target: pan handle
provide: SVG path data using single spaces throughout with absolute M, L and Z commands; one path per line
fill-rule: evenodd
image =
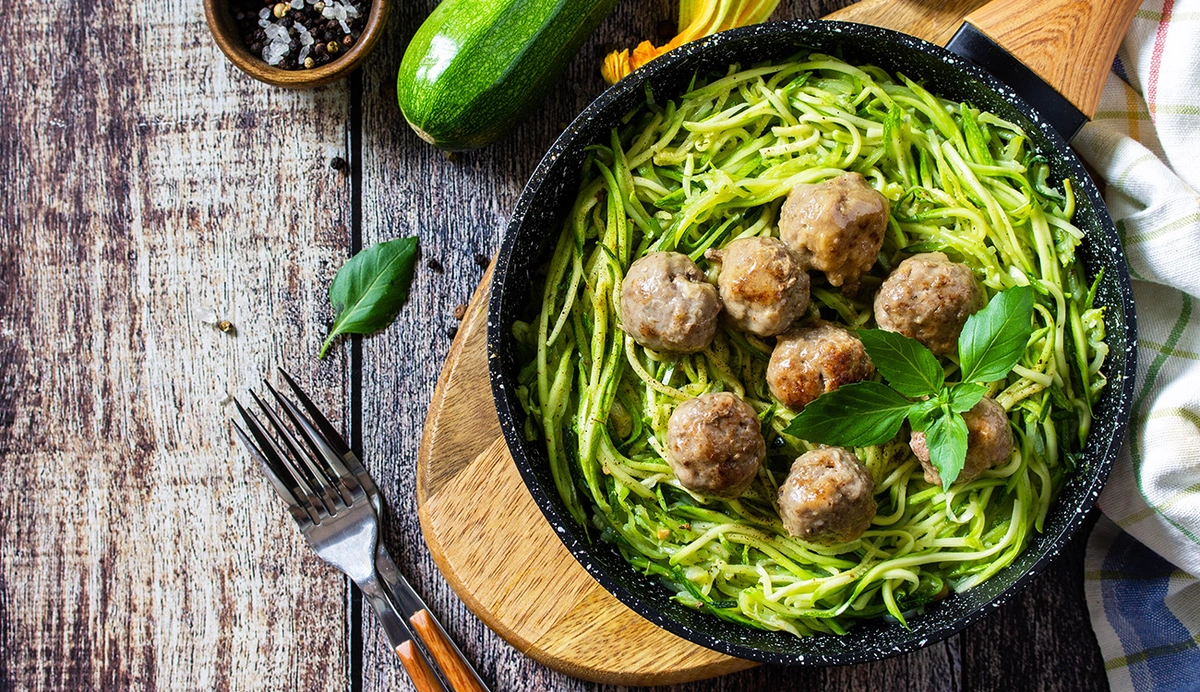
M 994 0 L 967 15 L 966 24 L 947 46 L 950 50 L 979 63 L 1005 81 L 1042 112 L 1068 140 L 1087 118 L 1094 116 L 1113 59 L 1139 5 L 1139 0 Z M 1020 65 L 1031 71 L 1059 96 L 1060 103 L 1026 84 L 1028 75 L 1020 74 Z M 1014 57 L 1021 65 L 1004 64 Z

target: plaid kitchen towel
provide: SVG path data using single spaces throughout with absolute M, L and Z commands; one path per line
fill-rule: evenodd
M 1139 327 L 1137 380 L 1129 436 L 1099 503 L 1106 517 L 1096 527 L 1086 548 L 1087 601 L 1113 690 L 1200 690 L 1200 503 L 1200 196 L 1200 36 L 1200 0 L 1151 0 L 1143 3 L 1121 48 L 1094 121 L 1072 143 L 1107 183 L 1106 200 L 1124 243 L 1132 275 Z

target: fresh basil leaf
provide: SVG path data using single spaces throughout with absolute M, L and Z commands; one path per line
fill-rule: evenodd
M 339 269 L 330 286 L 329 297 L 335 311 L 335 321 L 318 355 L 323 358 L 336 337 L 343 334 L 368 334 L 384 328 L 392 322 L 407 298 L 418 250 L 418 238 L 410 237 L 378 243 L 361 251 L 351 258 Z
M 956 413 L 965 413 L 975 406 L 983 397 L 987 390 L 984 386 L 973 383 L 959 383 L 949 388 L 949 408 Z
M 865 381 L 843 386 L 836 390 L 822 395 L 808 405 L 789 424 L 785 430 L 787 434 L 815 443 L 847 447 L 858 447 L 880 444 L 894 438 L 913 404 L 891 388 L 877 382 Z
M 935 356 L 923 345 L 915 340 L 901 334 L 882 330 L 860 330 L 858 335 L 875 367 L 895 390 L 908 397 L 933 396 L 940 390 L 944 381 L 944 373 Z
M 912 407 L 907 415 L 910 425 L 914 431 L 924 432 L 927 428 L 932 415 L 941 409 L 942 403 L 936 398 L 931 398 L 926 400 L 914 403 Z
M 1033 289 L 1028 286 L 1010 288 L 998 294 L 981 310 L 968 318 L 960 335 L 958 344 L 963 382 L 989 382 L 1005 377 L 1023 354 L 1032 331 Z
M 926 440 L 931 462 L 936 469 L 942 482 L 942 488 L 947 489 L 957 479 L 964 466 L 968 440 L 968 431 L 965 421 L 961 415 L 942 408 L 940 414 L 931 420 L 926 431 Z

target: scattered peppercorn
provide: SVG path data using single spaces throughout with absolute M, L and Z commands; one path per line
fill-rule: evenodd
M 485 270 L 487 269 L 490 263 L 489 259 L 485 255 L 478 253 L 474 254 L 474 261 L 476 265 Z
M 452 339 L 457 335 L 458 326 L 450 326 L 446 331 L 447 336 Z
M 426 260 L 426 267 L 438 273 L 443 273 L 444 269 L 443 265 L 436 259 L 432 258 Z
M 464 318 L 467 310 L 467 305 L 459 303 L 461 304 L 456 305 L 453 311 L 454 318 L 460 321 Z
M 343 173 L 348 172 L 349 168 L 348 162 L 340 156 L 336 156 L 330 160 L 329 165 L 333 170 Z

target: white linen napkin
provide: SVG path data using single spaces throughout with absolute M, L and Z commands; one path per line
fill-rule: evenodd
M 1113 690 L 1200 690 L 1200 529 L 1200 198 L 1194 190 L 1200 189 L 1200 0 L 1148 0 L 1142 4 L 1123 43 L 1094 121 L 1083 129 L 1072 144 L 1106 182 L 1106 201 L 1129 257 L 1138 321 L 1138 370 L 1129 436 L 1099 503 L 1105 515 L 1089 539 L 1086 561 L 1088 605 Z

